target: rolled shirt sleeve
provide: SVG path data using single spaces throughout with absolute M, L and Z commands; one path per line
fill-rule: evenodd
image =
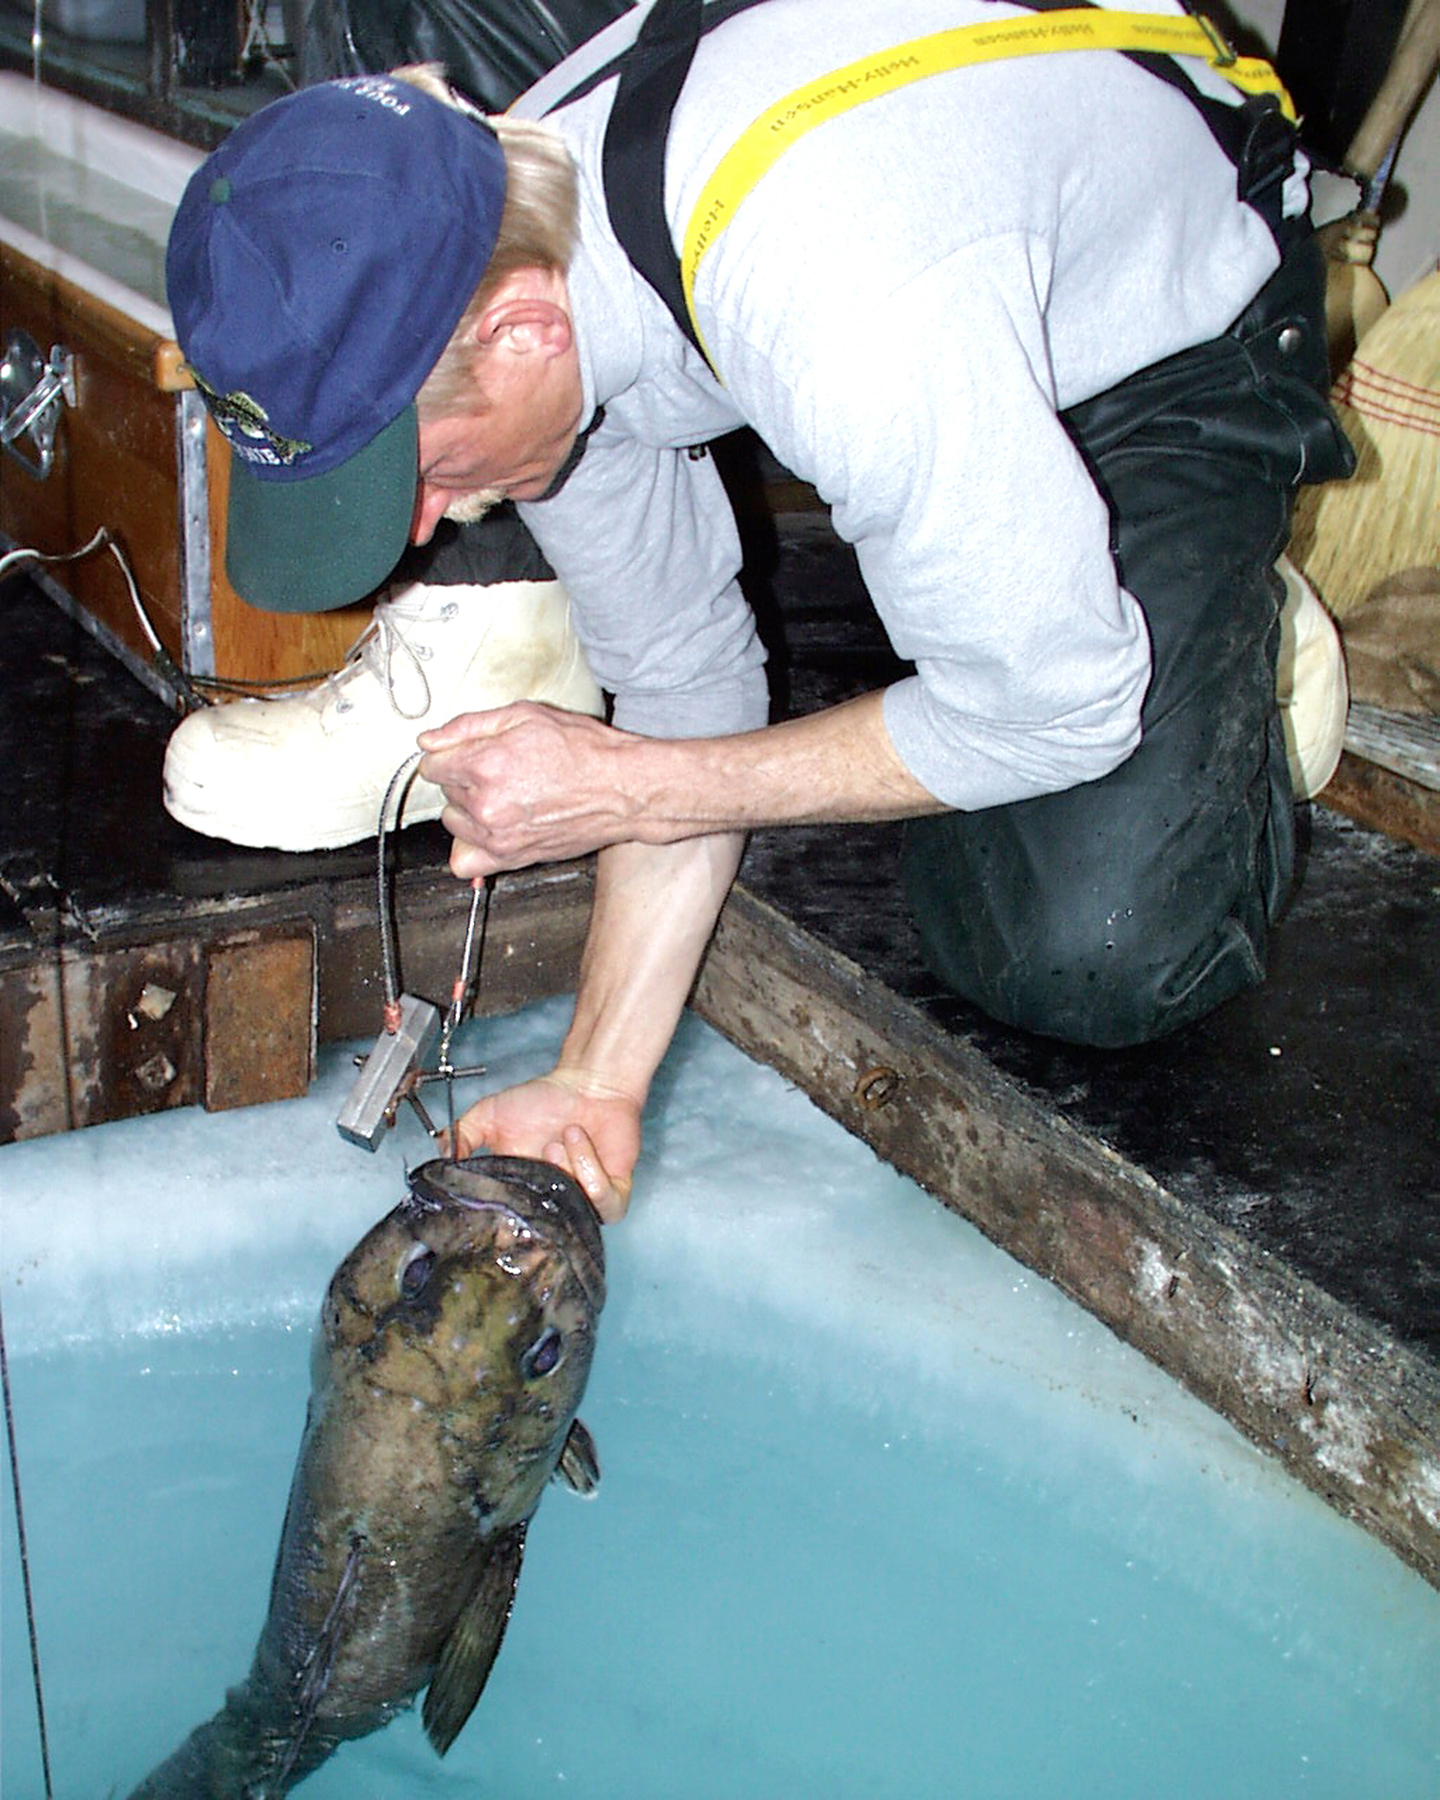
M 866 584 L 896 652 L 916 669 L 884 698 L 885 724 L 898 755 L 922 786 L 950 807 L 978 810 L 1100 778 L 1126 758 L 1140 741 L 1140 709 L 1149 679 L 1149 643 L 1142 610 L 1120 584 L 1111 552 L 1108 510 L 1057 414 L 1044 328 L 1044 256 L 1021 240 L 989 240 L 950 256 L 896 294 L 871 331 L 822 346 L 775 423 L 781 449 L 831 503 L 836 530 L 854 544 Z

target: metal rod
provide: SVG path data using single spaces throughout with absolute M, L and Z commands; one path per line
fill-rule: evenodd
M 486 1064 L 472 1064 L 463 1066 L 453 1066 L 449 1069 L 417 1070 L 414 1079 L 416 1087 L 452 1077 L 457 1080 L 483 1077 L 489 1072 Z M 357 1064 L 364 1059 L 356 1057 Z
M 406 1092 L 404 1097 L 415 1113 L 431 1138 L 438 1141 L 441 1135 L 420 1098 L 415 1088 L 411 1087 Z
M 453 1033 L 460 1023 L 472 981 L 472 962 L 477 962 L 477 927 L 479 940 L 478 956 L 482 958 L 494 877 L 482 879 L 478 877 L 472 881 L 472 890 L 459 972 L 453 988 L 451 1004 L 442 1031 L 439 1061 L 437 1072 L 445 1078 L 449 1134 L 450 1156 L 454 1157 L 458 1150 L 454 1096 L 455 1068 L 450 1059 L 450 1044 Z

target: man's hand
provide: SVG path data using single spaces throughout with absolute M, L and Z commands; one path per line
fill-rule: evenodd
M 555 1164 L 573 1176 L 605 1223 L 615 1223 L 627 1210 L 641 1138 L 639 1104 L 626 1094 L 594 1090 L 558 1069 L 551 1074 L 483 1098 L 468 1109 L 457 1122 L 455 1155 L 463 1157 L 483 1148 L 497 1154 L 533 1157 Z
M 443 790 L 447 802 L 441 821 L 455 840 L 450 862 L 453 873 L 465 878 L 573 858 L 644 833 L 634 804 L 619 784 L 625 747 L 637 741 L 590 717 L 524 700 L 489 712 L 466 714 L 419 736 L 425 754 L 418 773 Z
M 728 738 L 654 740 L 531 701 L 464 716 L 421 736 L 421 774 L 446 792 L 443 822 L 455 838 L 450 868 L 467 878 L 598 851 L 595 896 L 571 1025 L 552 1075 L 481 1100 L 457 1124 L 459 1154 L 478 1148 L 548 1159 L 572 1174 L 606 1221 L 623 1216 L 640 1147 L 640 1112 L 652 1078 L 669 1043 L 740 860 L 743 828 L 753 824 L 886 819 L 943 810 L 901 765 L 884 728 L 881 692 L 815 715 Z

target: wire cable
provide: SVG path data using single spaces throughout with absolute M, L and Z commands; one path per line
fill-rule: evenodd
M 398 830 L 407 784 L 424 753 L 417 749 L 393 773 L 381 802 L 378 819 L 376 872 L 378 917 L 385 988 L 385 1016 L 387 1029 L 398 1029 L 400 993 L 394 928 L 386 885 L 386 840 L 392 797 L 400 790 L 394 826 Z
M 53 1795 L 36 1624 L 17 1453 L 11 1388 L 3 1325 L 3 1305 L 0 1305 L 0 1386 L 3 1390 L 3 1400 L 16 1520 L 22 1581 L 28 1631 L 32 1674 L 36 1704 L 45 1800 L 53 1800 Z
M 108 527 L 100 526 L 86 544 L 74 550 L 62 553 L 46 553 L 32 547 L 18 547 L 0 557 L 0 579 L 25 562 L 33 561 L 43 564 L 69 563 L 80 559 L 103 547 L 109 549 L 120 567 L 138 622 L 153 652 L 163 656 L 164 649 L 140 597 L 134 577 L 123 551 Z

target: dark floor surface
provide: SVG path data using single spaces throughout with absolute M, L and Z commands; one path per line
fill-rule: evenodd
M 1440 958 L 1440 863 L 1315 806 L 1301 814 L 1307 848 L 1297 892 L 1276 936 L 1268 983 L 1164 1043 L 1132 1051 L 1085 1051 L 1001 1027 L 940 991 L 921 965 L 895 873 L 900 826 L 760 833 L 750 845 L 742 880 L 923 1010 L 1082 1131 L 1105 1142 L 1177 1195 L 1429 1356 L 1440 1356 L 1440 1096 L 1434 1056 Z M 0 589 L 0 748 L 5 774 L 0 850 L 0 955 L 53 930 L 57 916 L 78 932 L 104 931 L 117 917 L 174 916 L 191 899 L 276 890 L 373 868 L 374 842 L 309 857 L 252 852 L 203 839 L 170 821 L 160 803 L 160 769 L 172 715 L 29 582 L 13 578 Z M 769 597 L 761 599 L 780 704 L 802 712 L 884 680 L 889 657 L 850 558 L 817 516 L 786 515 L 779 539 L 757 555 Z M 399 854 L 406 865 L 443 867 L 447 843 L 437 824 L 404 832 Z

